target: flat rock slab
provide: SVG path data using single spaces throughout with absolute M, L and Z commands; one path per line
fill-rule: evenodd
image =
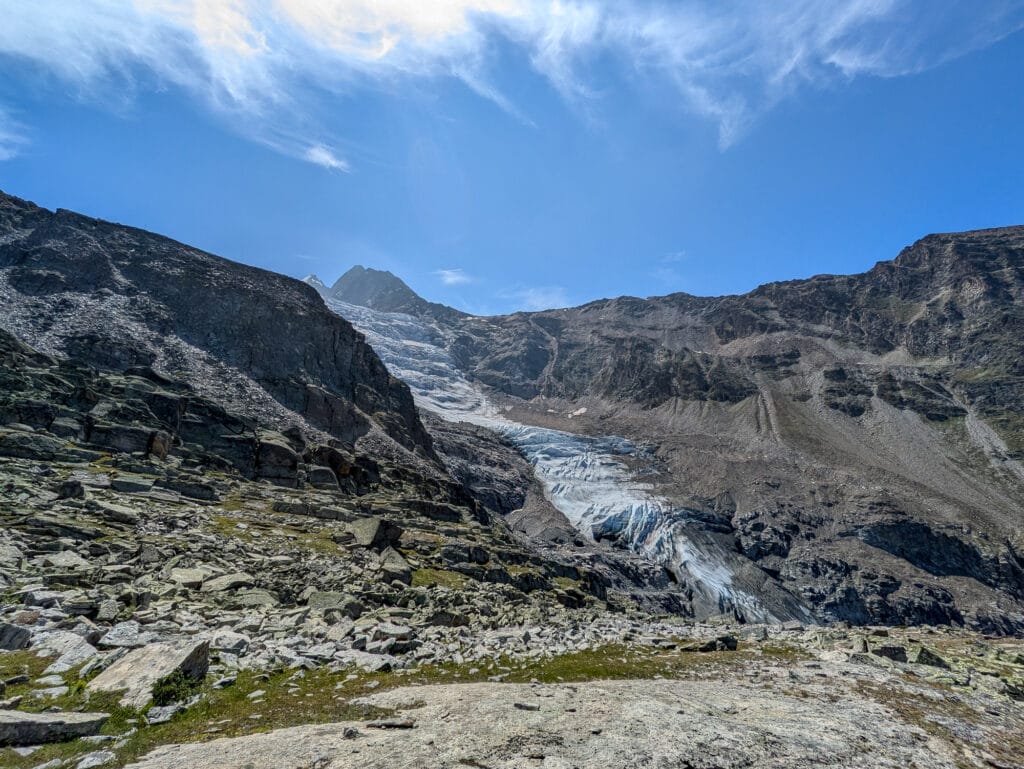
M 102 672 L 87 685 L 87 692 L 124 692 L 120 705 L 139 709 L 143 707 L 151 700 L 153 685 L 159 680 L 177 671 L 200 681 L 207 673 L 209 641 L 203 640 L 184 644 L 154 643 L 132 651 Z
M 199 744 L 163 746 L 129 769 L 242 769 L 253 766 L 272 766 L 276 769 L 418 769 L 445 766 L 486 766 L 492 769 L 599 767 L 606 769 L 637 769 L 641 767 L 800 768 L 853 765 L 865 769 L 898 769 L 909 766 L 955 769 L 950 746 L 899 720 L 876 703 L 854 694 L 832 701 L 808 692 L 802 698 L 765 687 L 721 681 L 602 681 L 575 685 L 527 685 L 481 684 L 409 687 L 366 697 L 358 702 L 399 711 L 396 719 L 414 718 L 413 728 L 375 729 L 355 722 L 305 726 Z M 537 710 L 516 708 L 516 703 L 536 705 Z
M 254 580 L 252 576 L 243 572 L 239 572 L 210 579 L 204 582 L 202 586 L 202 591 L 207 592 L 233 591 L 242 588 L 250 587 L 254 584 Z
M 69 740 L 97 733 L 110 715 L 103 713 L 74 713 L 70 712 L 48 713 L 30 713 L 12 710 L 0 710 L 0 746 L 21 745 L 32 745 Z

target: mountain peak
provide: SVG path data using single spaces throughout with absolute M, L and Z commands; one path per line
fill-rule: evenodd
M 400 312 L 414 314 L 424 311 L 428 307 L 428 303 L 411 289 L 405 282 L 390 272 L 357 265 L 348 270 L 328 289 L 319 289 L 325 296 L 351 304 L 357 305 L 384 312 Z
M 325 283 L 315 274 L 311 274 L 302 279 L 303 282 L 311 286 L 319 292 L 322 293 L 328 289 Z

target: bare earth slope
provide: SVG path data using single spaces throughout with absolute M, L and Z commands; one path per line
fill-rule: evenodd
M 681 506 L 702 513 L 710 529 L 728 536 L 742 555 L 814 606 L 820 619 L 864 623 L 963 623 L 995 633 L 1024 630 L 1024 305 L 1024 227 L 930 236 L 862 275 L 830 276 L 766 285 L 744 296 L 704 298 L 680 294 L 644 300 L 625 297 L 568 309 L 485 318 L 463 317 L 405 304 L 437 327 L 458 366 L 521 422 L 595 435 L 616 434 L 653 446 L 659 463 L 658 490 Z M 373 302 L 364 280 L 358 299 Z M 393 292 L 394 275 L 380 281 Z

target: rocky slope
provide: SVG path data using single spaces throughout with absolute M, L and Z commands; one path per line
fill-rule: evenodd
M 213 256 L 157 235 L 63 211 L 51 212 L 0 192 L 0 326 L 42 352 L 73 357 L 102 368 L 117 370 L 140 366 L 189 383 L 202 394 L 236 412 L 286 427 L 291 424 L 335 438 L 348 445 L 384 437 L 425 458 L 430 456 L 430 442 L 417 417 L 408 389 L 393 378 L 351 325 L 326 310 L 311 289 L 300 282 Z
M 688 511 L 697 525 L 814 610 L 819 620 L 896 623 L 947 622 L 998 632 L 1024 631 L 1024 483 L 1022 418 L 1024 341 L 1024 227 L 929 237 L 862 275 L 819 277 L 764 286 L 746 295 L 706 299 L 680 294 L 650 299 L 618 298 L 570 309 L 484 318 L 457 315 L 411 301 L 395 276 L 376 274 L 379 296 L 406 296 L 399 306 L 429 328 L 458 371 L 512 421 L 584 435 L 618 435 L 650 448 L 655 460 L 640 468 L 674 510 Z M 377 304 L 363 272 L 357 293 L 346 278 L 322 293 L 329 301 Z

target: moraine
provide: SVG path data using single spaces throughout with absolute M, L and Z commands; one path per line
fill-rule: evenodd
M 639 480 L 622 459 L 640 453 L 637 447 L 625 438 L 614 436 L 597 438 L 517 423 L 504 417 L 481 390 L 464 376 L 446 350 L 441 333 L 420 319 L 407 314 L 381 312 L 323 296 L 328 306 L 360 330 L 394 375 L 408 383 L 418 406 L 453 422 L 463 421 L 491 429 L 518 448 L 533 466 L 549 501 L 587 538 L 617 537 L 628 544 L 630 548 L 668 569 L 723 612 L 736 611 L 749 621 L 776 621 L 789 618 L 777 616 L 756 596 L 735 586 L 727 552 L 687 523 L 690 513 L 653 494 L 650 485 Z

